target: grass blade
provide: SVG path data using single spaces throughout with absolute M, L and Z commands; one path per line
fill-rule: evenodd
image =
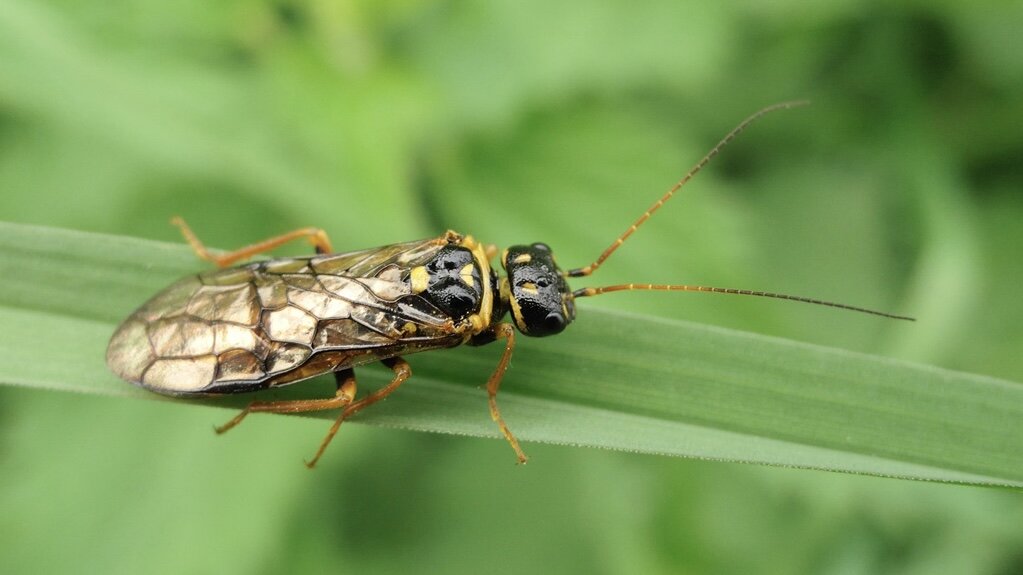
M 588 309 L 584 306 L 571 330 L 554 339 L 521 340 L 502 391 L 501 404 L 510 425 L 523 440 L 928 480 L 1023 487 L 1023 432 L 1023 386 L 1006 381 L 702 325 Z M 0 383 L 106 395 L 160 398 L 119 381 L 107 371 L 103 360 L 106 341 L 118 321 L 165 284 L 202 267 L 185 246 L 12 224 L 0 224 L 0 264 L 6 272 L 0 303 Z M 358 417 L 361 422 L 437 432 L 494 437 L 498 435 L 487 414 L 482 384 L 497 360 L 498 349 L 462 349 L 411 356 L 415 379 L 390 400 Z M 329 393 L 330 380 L 274 392 L 286 396 Z M 373 387 L 387 379 L 384 369 L 361 369 L 359 379 Z M 232 398 L 211 403 L 237 407 L 248 398 Z

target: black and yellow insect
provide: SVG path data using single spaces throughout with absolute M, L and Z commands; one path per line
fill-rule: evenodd
M 513 350 L 515 329 L 527 336 L 547 336 L 562 332 L 576 317 L 575 299 L 614 291 L 637 290 L 701 291 L 777 298 L 831 306 L 900 319 L 910 318 L 814 299 L 756 291 L 681 285 L 630 284 L 570 290 L 566 278 L 587 276 L 594 272 L 624 241 L 745 127 L 765 113 L 802 104 L 796 101 L 764 108 L 743 121 L 621 235 L 589 266 L 562 272 L 547 245 L 541 243 L 507 248 L 499 258 L 507 276 L 501 277 L 490 264 L 498 250 L 451 230 L 440 237 L 345 253 L 335 253 L 322 229 L 306 228 L 222 255 L 211 255 L 181 219 L 173 220 L 199 256 L 223 268 L 184 278 L 142 305 L 114 333 L 107 351 L 107 364 L 119 377 L 158 393 L 177 396 L 210 396 L 249 392 L 286 385 L 332 371 L 338 387 L 334 397 L 308 400 L 255 401 L 217 431 L 226 432 L 251 412 L 293 413 L 334 409 L 342 410 L 308 466 L 313 467 L 343 422 L 362 409 L 388 396 L 411 376 L 410 366 L 400 356 L 464 344 L 481 345 L 503 339 L 505 350 L 487 384 L 490 413 L 522 463 L 527 458 L 501 416 L 495 399 Z M 391 383 L 357 400 L 354 367 L 380 361 L 395 372 Z M 303 237 L 316 246 L 316 256 L 274 259 L 228 268 L 234 263 Z M 513 323 L 500 321 L 508 313 Z

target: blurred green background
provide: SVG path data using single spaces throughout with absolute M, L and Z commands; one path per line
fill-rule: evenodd
M 737 141 L 602 268 L 594 282 L 683 282 L 788 292 L 917 315 L 916 326 L 805 306 L 698 295 L 630 294 L 582 302 L 581 309 L 603 306 L 687 319 L 896 357 L 1022 381 L 1023 254 L 1023 52 L 1016 37 L 1023 22 L 1023 3 L 729 2 L 330 2 L 81 2 L 0 0 L 0 219 L 180 242 L 168 217 L 182 214 L 210 245 L 229 248 L 308 224 L 326 228 L 338 249 L 354 249 L 433 235 L 451 227 L 500 245 L 545 240 L 568 268 L 586 264 L 738 121 L 764 104 L 809 97 L 813 107 L 770 115 Z M 256 416 L 237 432 L 214 440 L 208 428 L 228 414 L 222 410 L 0 388 L 0 572 L 269 573 L 297 569 L 371 573 L 1023 573 L 1023 496 L 1013 492 L 531 445 L 532 464 L 516 468 L 502 443 L 351 425 L 314 474 L 299 464 L 323 436 L 324 421 Z

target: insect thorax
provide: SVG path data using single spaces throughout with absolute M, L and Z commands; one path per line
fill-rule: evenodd
M 471 251 L 465 247 L 450 245 L 440 249 L 428 263 L 411 269 L 410 282 L 411 291 L 451 318 L 457 323 L 462 321 L 471 315 L 480 312 L 484 295 L 484 286 L 480 268 L 477 264 Z M 496 279 L 492 272 L 486 280 L 494 287 L 490 293 L 496 292 Z

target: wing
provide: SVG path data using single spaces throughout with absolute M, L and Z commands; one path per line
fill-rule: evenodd
M 110 368 L 122 378 L 157 392 L 174 395 L 202 395 L 244 392 L 291 383 L 323 373 L 409 353 L 457 345 L 465 339 L 451 318 L 410 291 L 409 270 L 430 260 L 447 242 L 443 237 L 354 252 L 303 258 L 275 259 L 222 270 L 216 270 L 180 280 L 143 305 L 120 326 L 110 341 L 106 358 Z

